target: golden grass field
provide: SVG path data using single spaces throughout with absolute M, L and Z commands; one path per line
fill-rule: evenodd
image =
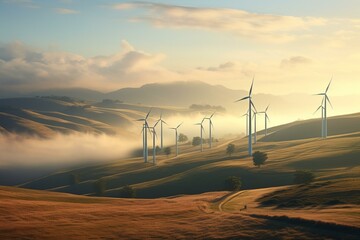
M 333 226 L 328 227 L 316 227 L 305 224 L 293 224 L 282 221 L 264 218 L 254 214 L 276 214 L 267 209 L 258 209 L 254 204 L 253 199 L 262 194 L 272 190 L 266 189 L 245 191 L 229 202 L 225 203 L 220 212 L 217 207 L 226 197 L 227 192 L 219 192 L 155 199 L 121 199 L 88 197 L 42 191 L 20 189 L 11 187 L 0 187 L 0 235 L 1 239 L 235 239 L 356 239 L 360 236 L 359 228 L 340 230 L 332 230 Z M 249 206 L 246 211 L 240 211 L 235 204 L 241 199 L 241 194 Z M 306 210 L 303 215 L 284 211 L 277 214 L 294 216 L 311 217 L 311 210 Z M 336 218 L 336 210 L 329 210 L 326 216 Z M 314 211 L 313 216 L 322 217 L 320 211 Z M 354 220 L 358 220 L 359 216 L 355 216 Z M 349 215 L 349 220 L 353 216 Z
M 212 149 L 205 147 L 204 152 L 187 144 L 181 145 L 179 157 L 159 155 L 157 166 L 143 162 L 142 158 L 131 158 L 94 166 L 55 173 L 20 186 L 39 190 L 33 190 L 14 187 L 0 187 L 0 239 L 360 239 L 360 132 L 335 134 L 324 140 L 312 137 L 287 140 L 287 126 L 273 130 L 273 134 L 277 133 L 277 140 L 271 141 L 271 135 L 259 141 L 254 147 L 254 151 L 265 151 L 269 157 L 265 164 L 259 168 L 254 166 L 251 158 L 247 156 L 247 139 L 220 139 Z M 309 185 L 292 185 L 295 170 L 311 170 L 316 176 L 315 182 Z M 224 192 L 224 180 L 229 176 L 240 176 L 242 181 L 242 190 L 236 193 Z M 136 189 L 138 199 L 118 199 L 118 190 L 125 185 L 130 185 Z M 225 149 L 228 143 L 234 143 L 237 149 L 232 156 L 226 156 Z M 96 193 L 95 183 L 100 180 L 104 182 L 104 192 Z M 291 126 L 304 131 L 308 128 L 307 122 L 299 122 Z M 77 176 L 77 181 L 73 182 L 73 176 Z

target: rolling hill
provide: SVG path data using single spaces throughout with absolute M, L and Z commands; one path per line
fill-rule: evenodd
M 241 198 L 234 198 L 232 202 L 228 202 L 226 196 L 227 192 L 218 192 L 195 195 L 155 199 L 122 199 L 90 197 L 44 191 L 29 190 L 10 187 L 0 187 L 0 211 L 2 218 L 0 218 L 0 239 L 102 239 L 146 239 L 150 238 L 163 239 L 289 239 L 358 239 L 360 235 L 359 228 L 355 226 L 339 223 L 325 222 L 330 217 L 337 218 L 336 212 L 328 213 L 327 218 L 316 222 L 305 218 L 297 218 L 287 217 L 283 211 L 281 216 L 265 215 L 270 209 L 256 208 L 250 208 L 245 211 L 240 211 L 233 208 L 234 204 L 240 204 Z M 274 190 L 268 189 L 240 192 L 250 198 L 258 197 Z M 357 220 L 351 215 L 347 215 L 348 220 Z M 216 207 L 223 204 L 221 211 Z
M 199 152 L 199 147 L 194 147 L 186 144 L 179 147 L 182 154 L 177 157 L 167 157 L 163 155 L 158 156 L 158 166 L 146 163 L 140 158 L 125 159 L 104 165 L 100 165 L 58 173 L 23 184 L 22 187 L 89 195 L 100 195 L 116 197 L 120 188 L 126 185 L 130 185 L 137 189 L 138 197 L 143 198 L 152 198 L 169 196 L 181 194 L 197 194 L 212 191 L 220 191 L 224 189 L 224 180 L 231 175 L 242 177 L 243 189 L 252 189 L 292 184 L 294 171 L 306 169 L 313 171 L 318 180 L 325 180 L 360 177 L 359 159 L 360 155 L 360 133 L 356 124 L 348 125 L 349 118 L 353 122 L 360 121 L 360 114 L 336 116 L 328 121 L 346 122 L 337 126 L 339 135 L 331 135 L 326 141 L 310 135 L 303 136 L 303 132 L 309 132 L 318 123 L 314 121 L 304 121 L 277 127 L 269 130 L 270 134 L 259 141 L 254 147 L 254 151 L 265 151 L 270 158 L 262 168 L 253 167 L 252 159 L 247 156 L 247 139 L 226 140 L 222 139 L 211 149 L 205 148 L 204 152 Z M 230 157 L 225 155 L 225 149 L 228 143 L 234 143 L 237 151 Z M 287 137 L 286 133 L 290 127 L 296 127 L 297 131 L 290 135 L 296 140 L 279 139 L 278 135 Z M 96 189 L 100 182 L 104 190 Z M 270 141 L 274 134 L 278 141 Z

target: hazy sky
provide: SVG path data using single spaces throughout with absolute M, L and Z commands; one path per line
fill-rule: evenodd
M 318 92 L 325 88 L 332 75 L 335 78 L 330 92 L 334 95 L 359 94 L 360 85 L 360 0 L 301 0 L 201 1 L 117 1 L 61 0 L 56 1 L 32 0 L 0 0 L 0 90 L 32 90 L 55 87 L 85 87 L 105 91 L 109 91 L 128 86 L 138 86 L 150 82 L 163 82 L 185 80 L 199 80 L 214 84 L 220 84 L 235 89 L 247 89 L 254 74 L 256 79 L 256 92 L 283 94 L 295 92 Z

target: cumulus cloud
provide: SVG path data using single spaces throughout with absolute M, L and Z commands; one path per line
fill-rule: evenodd
M 30 47 L 20 42 L 15 42 L 0 46 L 0 82 L 2 90 L 10 90 L 25 91 L 51 88 L 58 87 L 84 87 L 107 91 L 126 86 L 137 86 L 149 82 L 154 82 L 164 78 L 164 74 L 171 75 L 171 73 L 158 65 L 166 56 L 162 54 L 151 54 L 137 50 L 124 40 L 122 43 L 122 51 L 108 56 L 98 56 L 89 58 L 79 55 L 66 52 L 45 52 Z
M 302 65 L 311 63 L 311 59 L 301 56 L 294 56 L 289 58 L 281 60 L 281 67 L 285 67 L 283 68 L 290 67 L 294 67 L 298 65 Z
M 243 37 L 265 41 L 278 42 L 287 42 L 295 39 L 295 32 L 307 30 L 312 27 L 325 24 L 326 20 L 321 18 L 285 16 L 269 14 L 252 13 L 247 11 L 234 9 L 210 8 L 202 8 L 178 6 L 165 4 L 153 3 L 138 2 L 134 3 L 122 3 L 113 5 L 113 9 L 124 10 L 136 8 L 145 10 L 145 13 L 130 19 L 132 21 L 141 21 L 148 22 L 156 27 L 187 28 L 197 28 L 209 30 L 218 30 L 231 32 Z

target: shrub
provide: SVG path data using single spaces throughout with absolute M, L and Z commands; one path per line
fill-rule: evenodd
M 122 187 L 119 192 L 119 197 L 124 198 L 135 198 L 136 196 L 136 190 L 132 187 L 128 185 L 127 185 L 123 187 Z
M 252 156 L 253 156 L 253 164 L 258 167 L 259 167 L 265 163 L 265 162 L 268 158 L 266 153 L 258 151 L 254 152 Z
M 199 137 L 193 137 L 192 144 L 193 146 L 197 146 L 201 144 L 201 138 Z
M 164 150 L 164 152 L 168 157 L 171 153 L 171 148 L 170 147 L 166 147 Z
M 239 177 L 233 176 L 228 177 L 225 181 L 225 189 L 231 191 L 236 191 L 240 189 L 241 187 L 241 181 Z
M 299 170 L 295 172 L 294 177 L 294 183 L 297 184 L 307 184 L 312 183 L 315 177 L 313 173 L 309 171 L 301 171 Z
M 188 141 L 188 138 L 185 134 L 181 133 L 180 133 L 178 137 L 178 141 L 180 142 L 184 142 Z
M 226 152 L 230 157 L 235 151 L 235 145 L 233 144 L 228 144 L 227 149 L 226 147 Z

